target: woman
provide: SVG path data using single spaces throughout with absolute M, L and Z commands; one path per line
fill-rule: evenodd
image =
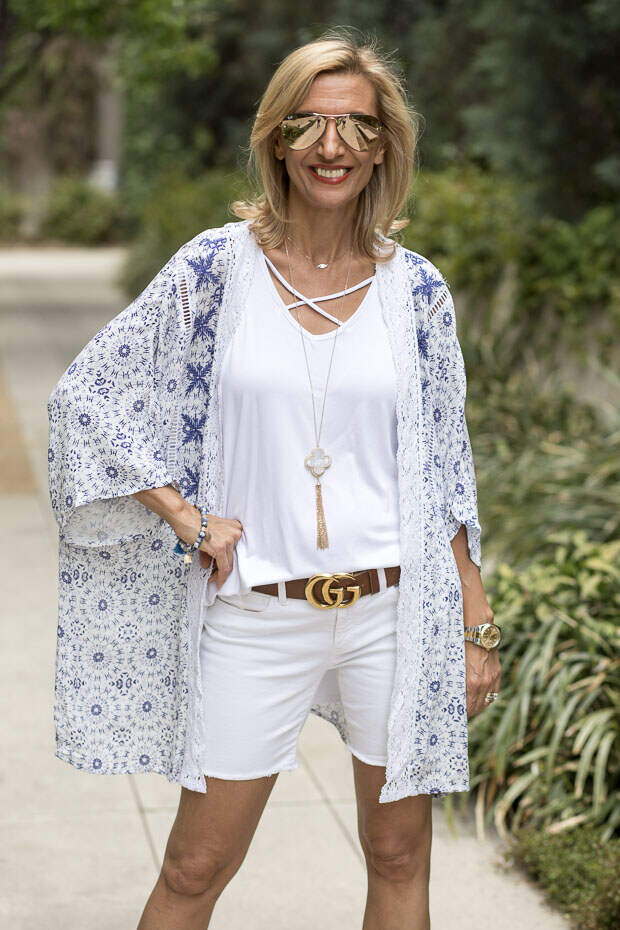
M 494 701 L 499 687 L 498 632 L 480 580 L 480 537 L 473 461 L 464 413 L 465 375 L 449 288 L 433 263 L 386 237 L 408 221 L 397 217 L 406 200 L 416 143 L 416 122 L 398 78 L 372 47 L 359 48 L 337 33 L 298 48 L 279 65 L 261 101 L 250 142 L 266 196 L 234 205 L 242 221 L 205 231 L 181 248 L 137 299 L 97 334 L 69 367 L 50 395 L 50 493 L 60 530 L 59 620 L 55 716 L 58 757 L 90 772 L 158 771 L 183 787 L 160 875 L 138 928 L 205 928 L 220 893 L 239 868 L 279 771 L 296 767 L 296 740 L 309 710 L 333 723 L 352 753 L 361 843 L 369 870 L 365 928 L 427 927 L 432 798 L 468 789 L 467 718 Z

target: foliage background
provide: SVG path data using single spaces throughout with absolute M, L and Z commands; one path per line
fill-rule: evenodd
M 448 813 L 473 807 L 479 832 L 492 826 L 513 842 L 513 854 L 583 928 L 620 926 L 619 898 L 608 886 L 620 863 L 618 639 L 619 576 L 618 413 L 620 90 L 616 77 L 620 6 L 611 0 L 533 2 L 442 0 L 315 0 L 311 11 L 283 0 L 29 0 L 0 0 L 0 238 L 7 248 L 20 241 L 93 245 L 127 244 L 123 282 L 128 299 L 138 293 L 179 246 L 201 230 L 230 220 L 229 203 L 250 189 L 245 170 L 252 117 L 270 75 L 287 52 L 334 26 L 344 28 L 359 42 L 374 40 L 404 78 L 411 101 L 424 122 L 407 208 L 410 223 L 396 238 L 438 264 L 453 289 L 468 375 L 467 413 L 477 470 L 485 559 L 484 585 L 505 637 L 501 699 L 470 722 L 472 791 L 445 800 Z

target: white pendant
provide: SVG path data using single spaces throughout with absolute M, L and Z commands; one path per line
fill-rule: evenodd
M 316 264 L 316 268 L 321 270 L 324 269 L 328 267 L 328 264 L 326 263 L 321 263 L 317 265 Z
M 319 447 L 312 449 L 312 453 L 305 458 L 305 467 L 312 473 L 314 477 L 319 478 L 327 469 L 331 464 L 331 457 L 325 453 L 323 449 Z

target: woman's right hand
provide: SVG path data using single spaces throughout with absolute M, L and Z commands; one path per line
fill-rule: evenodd
M 203 568 L 208 568 L 212 557 L 216 561 L 209 579 L 215 578 L 217 589 L 221 588 L 232 570 L 233 566 L 234 550 L 242 534 L 243 526 L 239 520 L 220 517 L 216 515 L 207 514 L 208 523 L 206 529 L 211 535 L 208 541 L 203 539 L 197 551 Z M 170 524 L 177 536 L 189 545 L 193 544 L 196 540 L 201 527 L 201 516 L 199 511 L 189 503 L 173 520 Z

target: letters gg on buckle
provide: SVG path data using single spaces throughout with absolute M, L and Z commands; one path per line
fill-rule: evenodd
M 357 584 L 330 590 L 331 583 L 341 580 L 342 584 L 345 580 L 356 581 L 355 576 L 350 573 L 338 573 L 324 573 L 316 574 L 309 579 L 305 587 L 306 598 L 315 606 L 322 609 L 329 609 L 349 606 L 357 601 L 361 594 L 361 587 Z M 322 582 L 321 591 L 325 604 L 317 600 L 314 589 L 319 582 Z M 353 593 L 348 601 L 343 600 L 345 590 Z M 335 594 L 335 599 L 331 598 Z

